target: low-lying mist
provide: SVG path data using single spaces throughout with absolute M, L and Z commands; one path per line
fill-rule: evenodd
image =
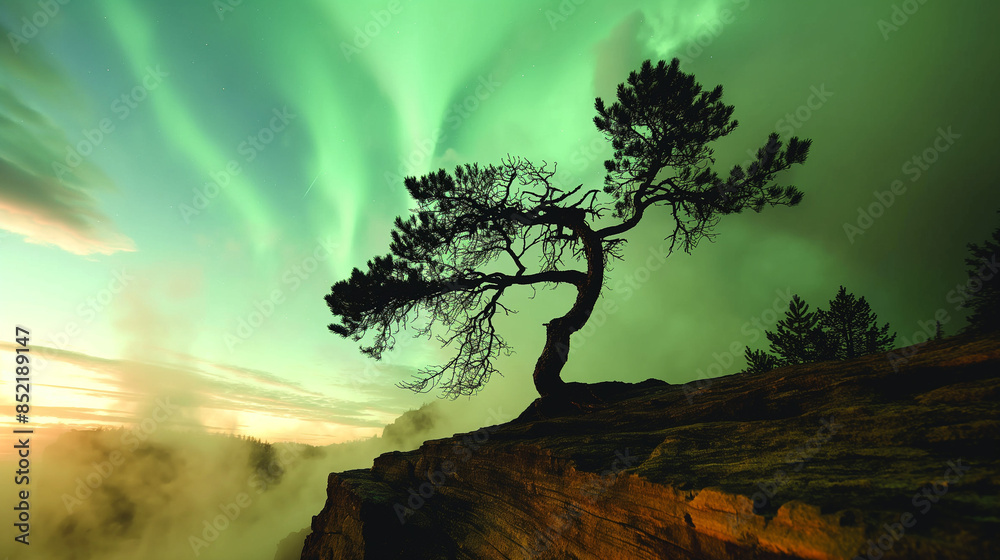
M 139 427 L 67 432 L 31 460 L 29 547 L 13 542 L 16 532 L 10 521 L 4 523 L 2 554 L 14 559 L 87 560 L 230 559 L 297 560 L 313 514 L 317 515 L 325 504 L 328 473 L 371 466 L 375 456 L 388 451 L 416 449 L 423 441 L 481 427 L 486 418 L 462 419 L 455 408 L 435 402 L 404 414 L 385 427 L 381 437 L 319 447 L 284 442 L 268 443 L 251 438 L 163 428 L 148 433 Z M 24 486 L 14 486 L 13 477 L 3 477 L 2 494 L 13 499 Z M 13 473 L 17 468 L 8 461 L 3 472 Z

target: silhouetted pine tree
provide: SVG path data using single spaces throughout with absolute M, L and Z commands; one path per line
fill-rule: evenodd
M 810 334 L 810 339 L 814 353 L 814 357 L 813 361 L 826 361 L 838 359 L 835 339 L 829 333 L 824 331 L 818 323 L 817 326 Z M 816 315 L 819 321 L 821 310 L 817 308 Z
M 745 358 L 747 362 L 747 366 L 742 373 L 750 373 L 755 374 L 764 373 L 773 369 L 779 365 L 777 358 L 761 350 L 751 351 L 748 345 L 745 349 Z
M 858 298 L 847 292 L 845 286 L 841 286 L 834 299 L 830 301 L 828 310 L 818 310 L 819 326 L 827 333 L 824 352 L 837 359 L 846 360 L 869 354 L 890 350 L 897 335 L 888 333 L 889 327 L 888 323 L 880 328 L 877 324 L 877 316 L 871 309 L 864 297 Z
M 543 324 L 545 341 L 532 374 L 539 396 L 571 401 L 573 388 L 560 378 L 570 350 L 571 337 L 585 326 L 605 288 L 609 263 L 622 257 L 626 235 L 647 216 L 660 216 L 666 256 L 676 249 L 690 253 L 699 242 L 716 238 L 715 228 L 725 216 L 777 206 L 796 206 L 804 194 L 794 186 L 774 183 L 784 171 L 805 161 L 812 142 L 793 137 L 784 142 L 771 132 L 751 162 L 715 171 L 714 143 L 737 129 L 733 106 L 722 103 L 723 87 L 705 88 L 691 75 L 680 70 L 677 58 L 669 62 L 647 60 L 617 88 L 617 99 L 611 103 L 596 98 L 594 124 L 609 143 L 612 152 L 606 161 L 603 188 L 560 189 L 555 167 L 509 156 L 496 165 L 469 164 L 402 180 L 417 210 L 395 220 L 388 254 L 373 259 L 333 285 L 324 299 L 336 320 L 328 327 L 333 333 L 360 343 L 362 352 L 376 359 L 394 348 L 397 336 L 405 330 L 437 340 L 452 351 L 443 364 L 428 366 L 399 386 L 422 392 L 439 386 L 446 397 L 475 395 L 497 370 L 496 359 L 512 350 L 497 328 L 496 318 L 513 312 L 503 295 L 531 285 L 561 286 L 577 296 L 563 314 Z
M 793 295 L 784 319 L 777 323 L 777 332 L 764 332 L 770 342 L 770 351 L 777 356 L 779 365 L 791 365 L 811 362 L 817 359 L 816 343 L 817 341 L 815 331 L 818 321 L 817 313 L 808 311 L 809 306 L 797 295 Z
M 1000 330 L 1000 283 L 995 280 L 997 269 L 996 259 L 1000 251 L 1000 227 L 992 233 L 992 238 L 985 241 L 981 246 L 970 242 L 967 246 L 971 254 L 965 261 L 969 268 L 967 272 L 969 277 L 967 288 L 970 293 L 970 297 L 965 304 L 973 309 L 968 319 L 969 324 L 965 330 L 975 332 L 987 332 Z

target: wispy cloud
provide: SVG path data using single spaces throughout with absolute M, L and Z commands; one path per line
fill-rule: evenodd
M 23 236 L 26 242 L 54 246 L 79 255 L 104 254 L 135 250 L 135 244 L 128 236 L 116 229 L 111 218 L 102 210 L 98 193 L 116 191 L 113 183 L 102 170 L 85 158 L 70 160 L 77 165 L 70 167 L 66 161 L 74 143 L 62 128 L 51 119 L 34 103 L 25 100 L 61 102 L 59 98 L 73 89 L 67 79 L 49 65 L 46 59 L 27 47 L 15 55 L 7 44 L 0 49 L 0 65 L 4 70 L 0 77 L 0 228 Z M 6 37 L 8 30 L 0 26 L 0 33 Z M 63 94 L 46 93 L 55 91 Z
M 215 417 L 222 412 L 280 417 L 295 421 L 343 425 L 347 428 L 373 428 L 383 426 L 385 417 L 395 416 L 394 411 L 373 410 L 371 403 L 350 401 L 307 389 L 296 383 L 286 381 L 274 373 L 193 359 L 186 363 L 172 364 L 97 357 L 79 352 L 36 346 L 32 350 L 48 361 L 46 371 L 57 372 L 57 365 L 71 366 L 85 370 L 92 375 L 88 387 L 75 387 L 68 383 L 35 383 L 40 386 L 72 390 L 80 397 L 98 397 L 98 402 L 115 403 L 120 407 L 131 406 L 136 418 L 159 397 L 170 397 L 181 409 L 174 422 L 181 425 L 201 424 L 204 417 Z M 120 413 L 111 420 L 98 408 L 63 407 L 59 410 L 45 410 L 45 414 L 67 419 L 74 415 L 79 419 L 119 422 L 129 421 L 130 414 Z M 0 352 L 13 352 L 15 344 L 0 341 Z M 108 389 L 93 389 L 94 385 L 103 385 Z M 50 378 L 60 379 L 59 374 L 49 374 Z

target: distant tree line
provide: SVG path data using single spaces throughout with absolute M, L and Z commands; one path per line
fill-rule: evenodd
M 781 366 L 832 360 L 847 360 L 892 349 L 896 334 L 889 334 L 889 323 L 879 326 L 876 315 L 864 297 L 857 297 L 841 285 L 839 290 L 826 309 L 809 310 L 809 305 L 797 295 L 793 295 L 783 319 L 776 324 L 776 331 L 765 331 L 766 336 L 770 343 L 770 353 L 762 350 L 752 351 L 746 346 L 747 372 L 762 373 Z
M 863 296 L 859 298 L 841 287 L 826 309 L 809 310 L 809 305 L 797 295 L 793 295 L 783 319 L 778 322 L 775 331 L 764 331 L 770 345 L 769 351 L 745 349 L 746 373 L 762 373 L 782 366 L 833 360 L 850 360 L 861 356 L 893 350 L 896 334 L 890 334 L 890 324 L 879 325 L 875 314 Z M 1000 226 L 983 244 L 967 244 L 970 255 L 965 261 L 967 268 L 966 298 L 962 305 L 971 310 L 964 332 L 982 334 L 1000 330 L 1000 282 L 991 282 L 997 274 L 997 257 L 1000 253 Z M 944 338 L 942 326 L 938 320 L 934 339 Z

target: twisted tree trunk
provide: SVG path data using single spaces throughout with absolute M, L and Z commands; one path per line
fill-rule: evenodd
M 582 242 L 588 265 L 586 279 L 577 285 L 578 293 L 573 305 L 565 315 L 554 319 L 546 324 L 546 341 L 533 373 L 533 378 L 536 389 L 542 397 L 566 395 L 566 384 L 560 377 L 561 371 L 567 360 L 570 347 L 570 338 L 573 333 L 581 329 L 589 318 L 599 297 L 603 284 L 605 265 L 604 245 L 601 238 L 586 223 L 581 213 L 570 222 L 566 224 Z

